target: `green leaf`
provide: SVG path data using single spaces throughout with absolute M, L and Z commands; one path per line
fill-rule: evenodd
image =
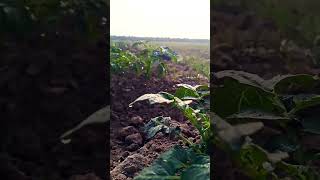
M 242 84 L 250 85 L 251 86 L 265 90 L 269 90 L 268 87 L 264 86 L 265 80 L 257 75 L 255 74 L 249 73 L 242 71 L 228 70 L 224 70 L 226 71 L 221 71 L 214 74 L 218 79 L 222 79 L 230 78 L 235 80 Z
M 271 175 L 274 168 L 273 164 L 279 162 L 283 159 L 290 157 L 287 153 L 283 152 L 270 153 L 255 144 L 250 143 L 248 144 L 244 144 L 239 153 L 238 162 L 239 164 L 242 168 L 244 173 L 255 179 L 262 179 L 267 180 L 269 175 Z
M 264 164 L 269 163 L 269 165 L 270 165 L 267 154 L 264 150 L 259 147 L 255 145 L 247 145 L 243 147 L 242 147 L 239 153 L 238 160 L 238 162 L 240 166 L 244 173 L 250 176 L 255 179 L 266 179 L 266 178 L 269 173 L 269 172 L 271 168 L 272 171 L 273 167 L 269 168 L 264 168 Z
M 148 100 L 150 104 L 160 104 L 164 103 L 169 104 L 173 102 L 174 102 L 173 97 L 172 95 L 168 93 L 160 92 L 161 93 L 153 94 L 145 94 L 141 96 L 131 103 L 130 102 L 129 107 L 132 107 L 133 104 L 140 101 L 144 101 Z
M 201 180 L 209 180 L 210 178 L 210 170 L 209 163 L 205 164 L 200 164 L 192 165 L 182 173 L 181 178 L 183 180 L 196 180 L 194 179 Z
M 183 100 L 190 99 L 198 99 L 200 97 L 197 91 L 196 92 L 196 87 L 194 87 L 190 85 L 186 84 L 177 84 L 178 88 L 175 93 L 175 96 Z
M 160 116 L 158 117 L 152 118 L 143 128 L 144 133 L 146 134 L 146 138 L 149 139 L 150 139 L 155 136 L 158 132 L 163 132 L 166 134 L 170 134 L 174 133 L 175 134 L 179 133 L 179 129 L 170 126 L 171 117 L 166 117 Z
M 314 170 L 305 166 L 299 165 L 294 165 L 283 162 L 278 162 L 276 168 L 278 169 L 284 173 L 286 173 L 286 176 L 301 180 L 318 180 L 320 179 L 320 175 Z
M 291 120 L 288 117 L 282 116 L 277 115 L 273 113 L 260 111 L 258 110 L 248 110 L 238 113 L 232 115 L 227 117 L 227 119 L 238 119 L 243 120 L 241 119 L 252 120 L 279 120 L 284 121 Z
M 165 64 L 164 63 L 160 63 L 158 66 L 158 76 L 162 77 L 167 73 L 167 69 Z
M 293 94 L 300 93 L 308 93 L 312 92 L 319 83 L 319 78 L 316 76 L 309 75 L 305 74 L 302 74 L 298 75 L 289 75 L 279 76 L 274 78 L 268 82 L 268 83 L 272 85 L 275 93 L 280 94 L 290 94 L 295 93 Z
M 294 95 L 293 97 L 293 101 L 295 105 L 295 106 L 290 112 L 290 114 L 294 114 L 297 113 L 302 110 L 319 105 L 320 105 L 320 95 L 312 94 L 300 94 L 298 95 Z
M 214 89 L 211 98 L 211 109 L 215 112 L 221 117 L 225 117 L 248 110 L 253 109 L 257 109 L 261 111 L 273 113 L 277 113 L 279 114 L 285 112 L 285 108 L 276 95 L 270 92 L 265 91 L 260 88 L 253 86 L 241 83 L 232 79 L 225 79 L 223 86 L 218 87 Z
M 71 140 L 69 139 L 64 139 L 69 136 L 73 133 L 77 131 L 84 126 L 91 124 L 104 123 L 110 120 L 110 106 L 106 106 L 106 107 L 100 109 L 92 114 L 76 126 L 73 128 L 67 131 L 60 136 L 62 143 L 67 144 L 71 142 Z
M 209 169 L 210 160 L 209 156 L 195 153 L 192 149 L 185 149 L 179 146 L 176 146 L 164 153 L 156 160 L 154 162 L 151 166 L 144 169 L 138 176 L 133 179 L 136 180 L 171 180 L 169 179 L 176 180 L 184 180 L 183 176 L 184 177 L 191 175 L 199 177 L 199 180 L 206 180 L 210 179 L 209 173 Z M 178 175 L 181 174 L 181 177 Z

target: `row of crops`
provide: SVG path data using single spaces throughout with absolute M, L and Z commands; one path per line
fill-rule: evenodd
M 320 82 L 319 77 L 304 74 L 298 75 L 282 75 L 266 80 L 256 75 L 240 71 L 229 71 L 213 72 L 211 89 L 208 85 L 193 86 L 186 84 L 178 84 L 175 93 L 161 92 L 154 94 L 146 94 L 139 97 L 128 106 L 132 106 L 141 101 L 146 101 L 152 104 L 164 104 L 179 109 L 185 117 L 198 131 L 201 137 L 200 143 L 191 142 L 181 133 L 181 129 L 173 126 L 170 122 L 171 118 L 162 116 L 154 117 L 144 126 L 143 130 L 149 140 L 160 132 L 167 134 L 168 138 L 177 137 L 184 143 L 175 147 L 161 155 L 151 166 L 144 169 L 135 179 L 141 180 L 148 179 L 188 179 L 196 177 L 196 179 L 209 179 L 210 173 L 210 155 L 215 156 L 211 147 L 215 146 L 227 153 L 240 171 L 247 176 L 253 179 L 297 179 L 316 180 L 320 178 L 319 169 L 315 162 L 320 158 L 319 147 L 316 143 L 310 143 L 314 138 L 315 142 L 320 134 L 320 125 L 317 119 L 317 113 L 320 103 Z M 152 67 L 157 70 L 161 67 L 166 67 L 162 57 L 166 53 L 157 47 L 153 47 L 139 42 L 124 46 L 117 45 L 111 46 L 111 69 L 116 73 L 123 73 L 127 71 L 134 71 L 138 75 L 151 76 Z M 168 54 L 174 59 L 174 52 Z M 160 72 L 161 76 L 166 75 Z M 212 174 L 214 178 L 214 168 Z
M 200 179 L 209 179 L 210 171 L 210 158 L 209 154 L 210 140 L 213 134 L 210 128 L 210 120 L 209 116 L 210 102 L 210 90 L 208 85 L 203 85 L 193 86 L 186 84 L 178 84 L 175 92 L 171 94 L 167 92 L 161 92 L 154 94 L 146 94 L 139 97 L 128 106 L 134 106 L 141 101 L 148 101 L 150 105 L 161 104 L 177 108 L 198 131 L 201 137 L 201 143 L 195 143 L 189 140 L 189 138 L 182 134 L 181 129 L 173 125 L 171 121 L 171 117 L 158 116 L 151 119 L 143 126 L 143 131 L 148 141 L 153 138 L 160 132 L 166 134 L 168 138 L 179 138 L 184 144 L 174 146 L 172 149 L 162 154 L 151 166 L 146 168 L 133 179 L 141 180 L 146 179 L 188 179 L 193 178 Z M 154 75 L 160 78 L 166 75 L 168 61 L 177 62 L 178 55 L 170 48 L 153 46 L 143 42 L 127 43 L 119 42 L 114 44 L 110 49 L 111 53 L 111 61 L 110 61 L 112 73 L 119 74 L 129 72 L 133 72 L 138 76 L 144 76 L 148 78 Z
M 113 44 L 110 48 L 110 64 L 112 73 L 123 73 L 127 71 L 133 71 L 138 76 L 144 75 L 149 79 L 152 75 L 155 69 L 157 76 L 162 77 L 167 73 L 167 69 L 165 61 L 170 61 L 177 62 L 177 55 L 174 51 L 167 47 L 157 47 L 141 41 L 137 41 L 139 42 L 130 43 L 118 42 Z

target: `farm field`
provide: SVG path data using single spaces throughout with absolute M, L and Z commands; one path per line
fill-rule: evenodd
M 214 145 L 212 160 L 214 162 L 212 174 L 215 179 L 234 180 L 277 179 L 302 179 L 315 180 L 320 178 L 319 173 L 320 166 L 319 159 L 320 146 L 319 135 L 319 117 L 317 112 L 320 104 L 317 98 L 320 92 L 319 69 L 317 65 L 317 42 L 310 47 L 310 43 L 301 43 L 310 38 L 311 33 L 305 32 L 308 37 L 299 39 L 298 33 L 291 35 L 284 23 L 291 25 L 289 11 L 284 10 L 277 14 L 282 6 L 292 9 L 291 5 L 285 6 L 277 1 L 262 1 L 261 4 L 248 1 L 235 1 L 225 2 L 216 0 L 211 17 L 211 28 L 213 32 L 211 49 L 212 55 L 211 62 L 211 120 L 216 139 Z M 262 9 L 266 12 L 274 12 L 276 13 L 265 14 L 258 12 Z M 261 6 L 267 3 L 271 6 Z
M 111 37 L 111 40 L 115 42 L 119 41 L 128 42 L 132 42 L 140 40 L 144 40 L 148 41 L 148 43 L 158 46 L 166 46 L 174 50 L 179 55 L 178 59 L 179 63 L 188 65 L 201 75 L 206 77 L 209 78 L 210 70 L 210 44 L 209 40 L 199 40 L 185 39 L 155 38 L 145 38 L 145 39 L 137 37 Z
M 150 102 L 156 101 L 151 105 L 146 102 L 136 102 L 130 108 L 129 104 L 145 94 L 155 93 L 150 96 L 157 96 L 157 93 L 162 92 L 172 93 L 177 100 L 184 101 L 188 98 L 185 93 L 197 93 L 199 100 L 206 97 L 201 95 L 189 88 L 198 85 L 203 85 L 204 90 L 208 91 L 208 78 L 201 76 L 191 67 L 186 64 L 177 63 L 172 55 L 172 60 L 166 61 L 159 59 L 161 65 L 162 62 L 165 74 L 159 74 L 158 70 L 159 64 L 154 64 L 151 72 L 148 76 L 148 71 L 139 72 L 134 68 L 123 71 L 119 67 L 116 60 L 117 53 L 123 53 L 123 51 L 117 51 L 114 46 L 111 50 L 111 60 L 111 68 L 115 67 L 111 77 L 111 120 L 110 124 L 111 150 L 111 177 L 116 180 L 129 179 L 140 179 L 161 177 L 165 178 L 170 176 L 178 178 L 173 167 L 169 168 L 174 174 L 158 174 L 152 175 L 152 169 L 144 169 L 152 165 L 161 155 L 168 158 L 162 153 L 176 151 L 182 153 L 190 153 L 194 150 L 187 147 L 204 144 L 202 137 L 192 121 L 188 120 L 185 109 L 190 106 L 186 104 L 179 106 L 175 105 L 174 103 L 167 105 L 149 97 Z M 209 157 L 202 149 L 198 154 L 203 158 L 206 163 L 203 169 L 196 170 L 194 174 L 204 173 L 199 176 L 200 179 L 209 179 Z M 137 55 L 147 49 L 143 48 L 137 52 L 133 49 L 134 45 L 129 45 L 128 51 L 134 52 Z M 150 52 L 154 52 L 160 44 L 150 43 L 152 48 L 149 47 Z M 164 123 L 160 126 L 153 127 L 152 122 Z M 135 68 L 134 58 L 131 56 L 131 65 Z M 194 48 L 189 43 L 187 47 Z M 168 120 L 166 122 L 162 122 L 163 118 Z M 162 168 L 168 168 L 165 163 Z M 170 158 L 179 158 L 179 156 L 174 156 Z M 179 47 L 184 50 L 179 43 Z M 152 59 L 152 55 L 147 57 Z M 195 97 L 193 101 L 198 101 Z M 140 57 L 137 61 L 144 58 Z M 209 112 L 204 110 L 202 113 Z M 165 96 L 159 95 L 165 99 Z M 126 65 L 122 65 L 122 69 Z M 148 97 L 144 100 L 148 101 Z M 181 166 L 177 163 L 176 166 Z M 190 156 L 188 159 L 194 157 Z M 115 56 L 112 56 L 113 52 Z

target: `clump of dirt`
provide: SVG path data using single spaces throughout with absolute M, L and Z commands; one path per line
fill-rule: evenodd
M 190 68 L 186 66 L 168 62 L 169 72 L 164 78 L 160 78 L 155 75 L 152 78 L 148 79 L 143 76 L 138 77 L 134 74 L 129 73 L 112 75 L 111 80 L 111 98 L 112 102 L 111 109 L 110 135 L 111 139 L 111 157 L 110 161 L 111 167 L 111 177 L 115 180 L 129 180 L 136 176 L 141 170 L 152 163 L 159 155 L 168 150 L 175 145 L 181 143 L 177 138 L 170 139 L 167 135 L 160 133 L 150 140 L 146 140 L 145 136 L 141 128 L 152 118 L 159 116 L 167 116 L 171 117 L 171 122 L 173 126 L 178 126 L 182 129 L 182 133 L 186 136 L 195 140 L 200 138 L 195 128 L 190 123 L 186 121 L 183 115 L 179 110 L 163 105 L 150 105 L 146 103 L 136 103 L 133 107 L 129 107 L 130 103 L 140 96 L 147 93 L 157 93 L 161 91 L 174 92 L 176 84 L 183 83 L 192 85 L 203 84 L 208 84 L 208 80 L 203 78 L 196 78 L 195 72 Z
M 109 90 L 106 85 L 108 81 L 108 65 L 105 60 L 107 45 L 104 39 L 91 44 L 76 41 L 70 37 L 60 37 L 47 35 L 47 36 L 24 41 L 8 41 L 1 46 L 1 52 L 5 52 L 2 57 L 0 64 L 0 103 L 2 123 L 0 127 L 1 148 L 0 153 L 0 171 L 2 179 L 28 180 L 26 179 L 39 180 L 43 179 L 52 180 L 60 179 L 65 180 L 92 180 L 105 179 L 107 168 L 106 161 L 108 157 L 106 142 L 108 138 L 105 125 L 93 125 L 89 128 L 84 128 L 72 136 L 72 143 L 65 145 L 60 142 L 59 137 L 65 131 L 73 127 L 83 120 L 92 113 L 108 104 L 109 98 L 108 94 Z

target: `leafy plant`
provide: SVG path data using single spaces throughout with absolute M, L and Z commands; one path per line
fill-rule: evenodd
M 152 166 L 145 169 L 136 177 L 133 179 L 138 180 L 182 180 L 192 180 L 190 179 L 208 180 L 210 177 L 210 173 L 209 168 L 210 164 L 210 160 L 209 156 L 202 154 L 197 153 L 192 150 L 194 149 L 185 149 L 176 145 L 175 147 L 161 155 L 152 165 Z
M 189 140 L 180 133 L 179 128 L 170 127 L 169 122 L 171 117 L 157 117 L 151 120 L 144 128 L 148 138 L 153 137 L 157 132 L 164 131 L 168 134 L 176 135 L 192 148 L 188 148 L 176 147 L 165 153 L 157 160 L 154 163 L 150 168 L 146 168 L 136 179 L 180 179 L 187 180 L 196 177 L 200 180 L 205 180 L 209 179 L 209 165 L 210 165 L 208 153 L 209 153 L 208 149 L 210 145 L 210 140 L 213 134 L 210 127 L 209 110 L 209 87 L 205 85 L 192 86 L 185 84 L 178 84 L 176 92 L 172 94 L 165 92 L 160 92 L 156 94 L 146 94 L 141 96 L 129 105 L 130 106 L 140 101 L 149 101 L 150 104 L 168 104 L 179 109 L 197 130 L 201 136 L 201 144 L 195 144 Z
M 80 129 L 85 126 L 91 124 L 99 124 L 108 122 L 110 119 L 110 107 L 109 105 L 107 106 L 102 108 L 93 113 L 84 120 L 79 123 L 78 125 L 62 134 L 60 137 L 61 142 L 65 144 L 67 144 L 71 142 L 71 139 L 67 138 L 68 137 L 72 134 Z
M 278 76 L 268 80 L 265 80 L 256 75 L 239 71 L 220 71 L 214 74 L 215 86 L 212 90 L 211 99 L 211 110 L 213 113 L 211 117 L 213 132 L 215 132 L 215 143 L 222 149 L 231 154 L 234 160 L 242 170 L 246 174 L 254 179 L 280 179 L 286 177 L 304 179 L 320 179 L 319 175 L 311 164 L 313 158 L 309 158 L 304 155 L 309 154 L 314 157 L 316 156 L 315 149 L 306 149 L 303 145 L 303 137 L 307 135 L 319 133 L 316 110 L 319 105 L 319 99 L 317 94 L 319 85 L 318 77 L 304 74 Z M 260 131 L 267 127 L 273 129 L 273 133 L 266 135 L 262 137 L 258 135 Z M 299 167 L 292 164 L 300 164 Z
M 139 75 L 143 74 L 150 78 L 153 72 L 153 69 L 156 69 L 159 77 L 163 77 L 167 72 L 167 68 L 163 58 L 168 58 L 173 61 L 177 60 L 176 59 L 176 55 L 171 49 L 160 47 L 154 47 L 143 42 L 139 41 L 129 45 L 125 45 L 122 43 L 118 43 L 113 45 L 110 50 L 111 56 L 111 68 L 113 72 L 123 72 L 129 70 L 133 70 Z M 120 45 L 122 48 L 121 50 Z

